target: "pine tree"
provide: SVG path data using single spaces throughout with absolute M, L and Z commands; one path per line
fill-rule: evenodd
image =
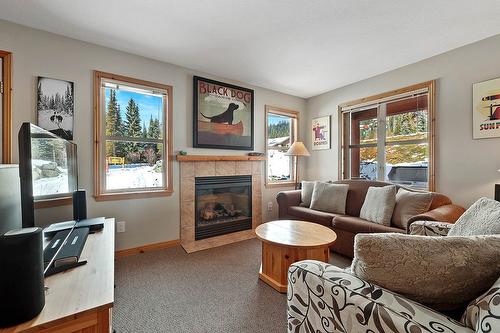
M 126 134 L 129 137 L 133 137 L 137 138 L 141 136 L 142 129 L 139 108 L 133 98 L 131 98 L 128 103 L 126 110 L 126 118 L 125 122 Z
M 149 123 L 148 136 L 146 137 L 150 138 L 157 139 L 160 137 L 160 128 L 158 119 L 153 119 L 151 115 L 151 117 Z
M 54 95 L 51 95 L 49 100 L 48 107 L 49 109 L 54 110 L 55 110 L 55 104 Z
M 71 114 L 73 110 L 73 93 L 72 88 L 70 84 L 68 84 L 66 88 L 65 94 L 64 97 L 64 110 L 67 114 L 71 115 Z
M 152 115 L 150 118 L 148 132 L 147 137 L 152 139 L 156 139 L 160 138 L 160 131 L 159 120 L 157 119 L 153 119 Z M 157 151 L 158 153 L 158 145 L 156 144 L 150 144 L 149 147 L 151 147 L 156 155 Z
M 44 104 L 44 97 L 41 88 L 41 83 L 38 83 L 37 90 L 37 109 L 39 110 L 43 110 L 45 109 Z
M 141 124 L 140 111 L 138 106 L 132 97 L 130 99 L 126 107 L 125 132 L 126 136 L 136 138 L 140 138 L 142 134 L 142 128 Z M 131 162 L 137 162 L 141 159 L 136 157 L 141 155 L 140 148 L 143 148 L 142 145 L 132 142 L 126 144 L 126 153 L 127 159 Z
M 145 122 L 143 122 L 142 134 L 142 138 L 147 138 L 148 136 L 148 130 L 146 126 Z
M 417 111 L 417 131 L 420 132 L 426 132 L 427 130 L 427 115 L 426 111 Z
M 115 135 L 120 137 L 124 136 L 124 124 L 122 118 L 120 106 L 117 102 L 116 107 L 116 116 L 115 131 Z M 119 141 L 115 142 L 115 152 L 116 156 L 123 157 L 127 156 L 126 155 L 126 148 L 127 144 L 123 142 Z
M 278 123 L 274 124 L 270 124 L 268 127 L 268 138 L 272 139 L 273 138 L 284 137 L 289 136 L 290 130 L 290 126 L 288 121 L 284 120 L 285 121 L 279 121 Z
M 106 128 L 105 132 L 106 136 L 112 136 L 116 135 L 118 107 L 115 90 L 111 89 L 110 91 L 110 95 L 107 107 L 106 114 Z M 114 142 L 106 142 L 106 156 L 116 156 L 116 146 Z
M 115 130 L 115 134 L 118 136 L 124 136 L 124 124 L 122 119 L 120 106 L 117 102 L 116 107 L 116 117 Z

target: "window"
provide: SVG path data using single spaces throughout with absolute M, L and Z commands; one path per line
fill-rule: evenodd
M 95 76 L 94 98 L 96 111 L 94 116 L 95 140 L 95 196 L 97 200 L 121 199 L 163 195 L 168 195 L 172 193 L 172 176 L 171 160 L 172 146 L 171 115 L 172 87 L 166 85 L 154 83 L 96 71 Z
M 298 112 L 267 106 L 266 107 L 266 153 L 267 157 L 266 168 L 266 185 L 270 185 L 291 184 L 295 182 L 294 175 L 293 157 L 285 155 L 290 146 L 297 138 L 297 132 Z
M 433 190 L 434 186 L 433 167 L 434 163 L 433 150 L 433 138 L 432 131 L 434 127 L 433 120 L 434 81 L 432 81 L 391 92 L 343 104 L 339 108 L 342 115 L 343 130 L 342 155 L 342 179 L 358 178 L 387 181 L 409 187 Z

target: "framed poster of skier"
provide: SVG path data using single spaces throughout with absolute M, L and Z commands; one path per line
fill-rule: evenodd
M 249 89 L 233 85 L 196 76 L 194 76 L 193 85 L 193 109 L 194 113 L 193 118 L 193 147 L 244 150 L 253 150 L 254 146 L 254 91 Z
M 500 137 L 500 78 L 473 84 L 473 138 L 476 139 Z
M 74 83 L 69 81 L 55 79 L 43 77 L 38 77 L 37 86 L 37 121 L 39 126 L 49 131 L 66 140 L 73 140 L 74 112 Z
M 312 150 L 320 150 L 331 149 L 330 122 L 330 116 L 323 116 L 325 117 L 320 117 L 312 119 Z

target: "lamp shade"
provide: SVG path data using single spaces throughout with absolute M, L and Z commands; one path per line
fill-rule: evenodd
M 302 142 L 298 141 L 295 141 L 285 154 L 285 155 L 292 156 L 310 156 L 310 154 Z

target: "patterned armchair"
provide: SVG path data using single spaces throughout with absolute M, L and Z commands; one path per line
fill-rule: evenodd
M 289 269 L 288 284 L 287 307 L 288 319 L 288 332 L 334 332 L 338 333 L 389 332 L 421 333 L 426 332 L 438 333 L 487 332 L 500 332 L 500 279 L 484 294 L 479 297 L 469 305 L 460 322 L 454 320 L 442 314 L 387 290 L 362 280 L 335 266 L 320 262 L 307 260 L 292 264 Z
M 447 222 L 427 221 L 416 221 L 410 225 L 409 234 L 413 235 L 428 236 L 446 236 L 451 228 L 452 224 Z

